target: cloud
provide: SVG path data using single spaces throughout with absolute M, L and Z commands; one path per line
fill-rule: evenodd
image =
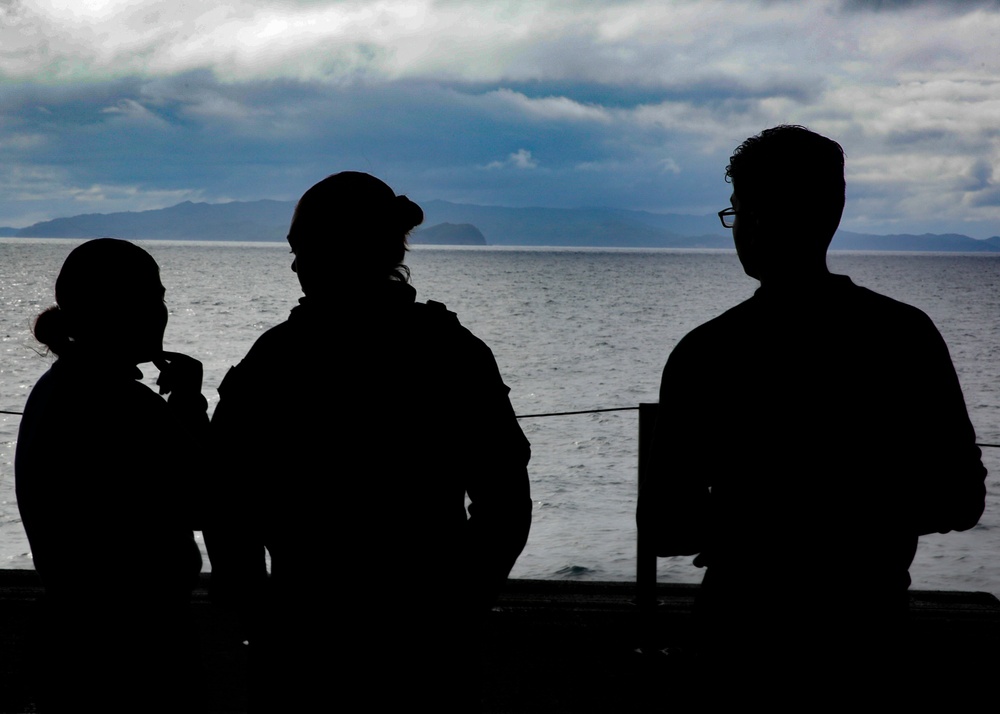
M 42 147 L 46 141 L 45 136 L 39 133 L 27 132 L 12 132 L 6 134 L 0 135 L 0 152 L 14 152 L 18 153 L 27 152 Z
M 1000 8 L 1000 1 L 996 0 L 843 0 L 841 6 L 845 11 L 862 12 L 891 12 L 911 10 L 917 8 L 926 8 L 943 9 L 953 12 L 963 13 L 972 11 L 982 8 Z
M 336 83 L 431 78 L 441 81 L 525 82 L 546 80 L 595 82 L 608 85 L 694 86 L 717 77 L 750 84 L 763 75 L 818 78 L 847 69 L 854 50 L 863 50 L 862 63 L 875 56 L 919 54 L 935 31 L 917 21 L 934 13 L 938 3 L 893 3 L 892 23 L 869 22 L 867 13 L 840 12 L 854 4 L 824 0 L 808 3 L 740 2 L 716 0 L 597 2 L 582 0 L 483 0 L 476 2 L 417 0 L 349 0 L 337 2 L 268 2 L 240 0 L 213 6 L 157 0 L 40 1 L 10 4 L 0 36 L 3 76 L 13 80 L 98 81 L 127 76 L 160 77 L 205 69 L 223 81 L 282 79 Z M 952 49 L 962 59 L 969 51 L 968 35 L 955 36 L 942 27 L 931 50 Z M 980 12 L 947 14 L 943 21 L 951 24 L 996 14 Z
M 681 168 L 673 158 L 668 157 L 661 160 L 660 163 L 662 171 L 677 174 L 681 174 Z
M 120 128 L 127 125 L 134 127 L 146 127 L 154 129 L 169 129 L 169 122 L 160 117 L 153 111 L 135 99 L 124 98 L 100 110 L 101 114 L 110 115 L 114 118 L 113 124 Z
M 187 189 L 165 190 L 146 185 L 102 184 L 75 184 L 72 172 L 59 168 L 0 164 L 0 214 L 11 216 L 13 220 L 0 221 L 4 225 L 27 225 L 56 217 L 97 212 L 104 213 L 153 209 L 171 205 L 187 200 L 196 201 L 205 199 L 200 191 Z
M 979 191 L 991 186 L 994 169 L 992 165 L 981 159 L 977 159 L 969 168 L 965 175 L 965 179 L 959 182 L 958 187 L 962 190 L 972 192 Z
M 716 73 L 729 75 L 743 64 L 735 58 L 794 56 L 809 48 L 814 37 L 793 32 L 781 33 L 764 43 L 754 41 L 760 33 L 779 24 L 792 27 L 816 16 L 815 11 L 763 4 L 689 0 L 668 4 L 646 0 L 619 3 L 487 0 L 476 2 L 434 2 L 430 0 L 354 0 L 306 3 L 235 1 L 218 6 L 149 0 L 69 3 L 52 1 L 18 5 L 17 17 L 0 30 L 0 46 L 4 47 L 3 75 L 9 78 L 60 81 L 102 80 L 132 75 L 162 76 L 205 69 L 227 82 L 278 78 L 335 83 L 433 77 L 443 81 L 529 81 L 549 78 L 660 86 Z
M 518 169 L 533 169 L 538 167 L 538 161 L 533 158 L 531 151 L 524 149 L 521 149 L 509 155 L 505 161 L 495 161 L 491 162 L 484 167 L 487 169 L 498 169 L 510 167 Z
M 777 123 L 800 123 L 840 140 L 848 154 L 848 224 L 898 226 L 900 221 L 991 221 L 1000 234 L 1000 209 L 991 199 L 993 167 L 1000 163 L 1000 60 L 993 49 L 1000 30 L 1000 3 L 683 0 L 671 3 L 649 0 L 480 0 L 237 0 L 221 5 L 143 0 L 36 0 L 0 4 L 0 161 L 7 197 L 0 201 L 0 225 L 37 217 L 49 191 L 51 217 L 79 203 L 111 211 L 194 195 L 208 200 L 295 197 L 324 174 L 343 168 L 369 170 L 411 195 L 511 205 L 607 205 L 684 212 L 716 211 L 729 194 L 721 176 L 730 152 L 743 139 Z
M 607 110 L 600 106 L 592 104 L 584 104 L 564 96 L 551 96 L 534 99 L 508 89 L 502 88 L 491 93 L 491 97 L 496 98 L 500 103 L 508 105 L 515 110 L 542 120 L 555 121 L 586 121 L 604 123 L 610 123 L 612 118 Z

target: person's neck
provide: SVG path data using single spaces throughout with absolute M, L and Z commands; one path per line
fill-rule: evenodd
M 759 276 L 762 287 L 785 290 L 801 290 L 825 281 L 831 274 L 826 264 L 825 257 L 821 260 L 808 263 L 801 263 L 793 265 L 777 266 Z
M 322 290 L 312 290 L 307 293 L 299 300 L 300 304 L 327 304 L 347 301 L 356 302 L 375 299 L 380 300 L 407 297 L 411 299 L 416 290 L 409 284 L 401 281 L 385 279 L 373 280 L 347 281 L 329 286 Z
M 60 359 L 65 358 L 67 363 L 85 367 L 86 369 L 104 374 L 112 374 L 129 375 L 137 378 L 142 377 L 137 365 L 151 360 L 142 360 L 132 357 L 124 357 L 121 353 L 109 350 L 89 349 L 81 344 L 61 355 Z

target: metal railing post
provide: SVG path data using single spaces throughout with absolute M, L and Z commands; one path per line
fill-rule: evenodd
M 636 578 L 637 590 L 636 599 L 639 606 L 642 610 L 652 609 L 656 602 L 655 592 L 657 569 L 655 546 L 643 538 L 643 532 L 638 529 L 637 542 L 637 565 Z M 638 464 L 638 492 L 641 496 L 644 481 L 648 477 L 649 459 L 658 409 L 658 403 L 642 403 L 639 407 Z

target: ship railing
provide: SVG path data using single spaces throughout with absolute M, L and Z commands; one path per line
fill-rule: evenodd
M 659 403 L 641 403 L 637 406 L 604 408 L 516 415 L 516 419 L 544 418 L 599 413 L 629 411 L 639 411 L 638 438 L 638 483 L 642 483 L 645 472 L 648 467 L 648 445 L 652 442 Z M 655 605 L 656 597 L 657 557 L 653 546 L 644 539 L 640 530 L 637 537 L 636 585 L 637 589 L 636 602 L 641 609 Z M 981 448 L 1000 448 L 1000 444 L 984 443 L 976 443 Z M 0 414 L 19 415 L 23 412 L 0 410 Z

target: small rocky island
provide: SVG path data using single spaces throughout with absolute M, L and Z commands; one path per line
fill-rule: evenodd
M 455 224 L 446 222 L 415 230 L 409 237 L 409 243 L 417 245 L 475 245 L 486 246 L 487 242 L 481 231 L 473 225 L 468 223 Z

